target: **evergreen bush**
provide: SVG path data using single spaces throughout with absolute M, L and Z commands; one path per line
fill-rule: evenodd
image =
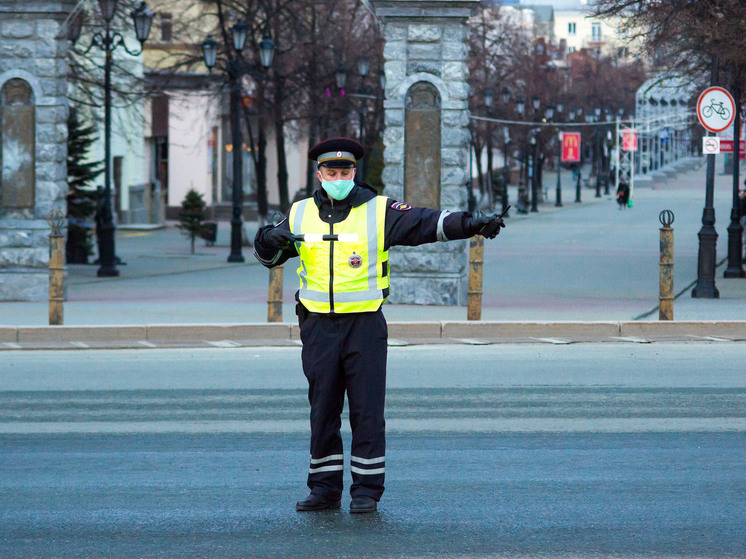
M 195 254 L 195 239 L 202 234 L 206 217 L 206 203 L 202 195 L 193 189 L 190 189 L 181 204 L 181 209 L 179 213 L 179 219 L 180 223 L 177 227 L 181 229 L 183 234 L 189 237 L 191 242 L 191 253 Z
M 87 264 L 89 256 L 93 254 L 92 232 L 93 226 L 93 218 L 99 203 L 99 191 L 92 185 L 96 178 L 103 173 L 103 161 L 89 161 L 88 156 L 91 145 L 97 141 L 94 126 L 85 124 L 80 117 L 76 108 L 71 106 L 68 117 L 67 164 L 67 182 L 68 186 L 67 203 L 68 232 L 66 244 L 66 262 L 70 264 Z

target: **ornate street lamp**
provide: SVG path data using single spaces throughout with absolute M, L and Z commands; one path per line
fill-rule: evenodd
M 116 7 L 117 0 L 99 0 L 99 6 L 101 13 L 102 17 L 106 23 L 110 23 L 112 21 Z
M 146 2 L 142 2 L 130 14 L 133 20 L 136 37 L 140 44 L 140 51 L 133 51 L 129 49 L 120 33 L 112 31 L 111 26 L 117 7 L 117 0 L 99 0 L 99 7 L 104 23 L 104 30 L 93 35 L 90 46 L 84 51 L 86 55 L 95 46 L 105 53 L 104 74 L 104 187 L 96 215 L 96 229 L 99 257 L 99 268 L 96 273 L 100 277 L 119 277 L 119 271 L 116 266 L 117 260 L 115 249 L 115 226 L 113 222 L 111 187 L 111 108 L 112 104 L 111 77 L 113 62 L 113 52 L 120 46 L 133 57 L 142 54 L 143 46 L 149 35 L 153 17 L 153 12 L 147 8 Z M 80 36 L 83 20 L 80 14 L 69 30 L 69 38 L 74 43 Z
M 259 48 L 260 62 L 263 68 L 267 69 L 271 67 L 272 65 L 275 52 L 275 45 L 271 38 L 267 35 L 264 35 L 263 39 L 259 42 Z
M 218 43 L 209 34 L 205 41 L 201 45 L 201 47 L 205 64 L 209 70 L 213 69 L 216 63 L 217 54 L 218 50 Z
M 240 53 L 243 49 L 247 40 L 248 28 L 246 24 L 240 21 L 234 24 L 231 28 L 231 33 L 233 46 L 236 52 Z
M 502 96 L 503 104 L 507 106 L 509 104 L 510 100 L 510 92 L 508 88 L 504 87 L 502 90 Z
M 484 95 L 484 103 L 487 108 L 489 108 L 492 106 L 494 97 L 494 93 L 492 89 L 489 88 L 485 90 Z
M 365 78 L 369 73 L 370 65 L 370 61 L 369 57 L 367 53 L 363 53 L 360 58 L 358 62 L 358 72 L 361 77 Z
M 226 71 L 230 87 L 230 123 L 231 127 L 232 191 L 231 248 L 227 262 L 245 262 L 241 249 L 242 242 L 243 200 L 243 156 L 244 152 L 241 125 L 241 112 L 240 108 L 242 95 L 241 80 L 243 73 L 247 72 L 257 79 L 261 79 L 263 75 L 260 69 L 246 63 L 241 54 L 248 38 L 249 27 L 243 22 L 238 20 L 231 28 L 231 39 L 234 53 L 228 56 Z M 205 65 L 211 70 L 216 66 L 219 44 L 209 35 L 201 45 Z M 266 35 L 258 45 L 261 66 L 265 69 L 271 65 L 274 54 L 274 42 Z M 260 215 L 266 215 L 266 193 L 257 191 L 257 200 Z
M 149 36 L 154 15 L 152 11 L 148 9 L 145 2 L 141 2 L 139 5 L 131 14 L 134 24 L 136 36 L 141 45 L 141 48 Z
M 339 65 L 335 71 L 335 79 L 337 87 L 341 90 L 345 87 L 347 76 L 347 72 L 344 66 Z

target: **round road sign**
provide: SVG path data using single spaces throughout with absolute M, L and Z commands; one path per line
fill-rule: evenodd
M 727 129 L 732 125 L 735 115 L 735 103 L 731 94 L 723 88 L 719 87 L 710 87 L 703 92 L 700 96 L 697 103 L 697 113 L 700 123 L 708 130 L 715 133 L 721 132 Z

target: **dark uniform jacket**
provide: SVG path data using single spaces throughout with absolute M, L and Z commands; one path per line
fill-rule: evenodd
M 384 251 L 394 246 L 413 246 L 440 241 L 464 239 L 473 236 L 476 232 L 471 224 L 471 214 L 467 212 L 456 212 L 452 213 L 421 207 L 414 207 L 389 199 L 385 220 L 385 240 Z M 331 200 L 322 189 L 316 190 L 312 198 L 319 209 L 320 220 L 332 224 L 338 223 L 346 219 L 352 207 L 357 207 L 376 197 L 377 193 L 369 186 L 358 183 L 343 201 Z M 261 228 L 256 234 L 254 246 L 255 255 L 262 264 L 269 268 L 280 265 L 289 259 L 299 255 L 294 244 L 281 251 L 265 246 L 262 241 L 263 233 L 274 226 L 269 225 Z M 277 227 L 290 231 L 290 226 L 287 217 Z M 443 213 L 445 217 L 440 224 Z

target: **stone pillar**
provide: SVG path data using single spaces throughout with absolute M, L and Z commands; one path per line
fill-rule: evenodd
M 0 0 L 0 170 L 0 295 L 0 300 L 39 301 L 47 299 L 49 282 L 49 225 L 46 219 L 54 208 L 66 213 L 67 102 L 66 57 L 68 44 L 64 22 L 76 4 L 76 0 Z
M 385 187 L 384 194 L 400 201 L 444 210 L 459 211 L 467 209 L 467 189 L 469 148 L 468 73 L 468 18 L 479 4 L 478 0 L 372 0 L 376 15 L 384 24 L 385 45 L 384 50 L 386 83 L 383 180 Z M 408 304 L 465 305 L 467 294 L 467 240 L 412 247 L 398 247 L 391 251 L 391 302 Z

